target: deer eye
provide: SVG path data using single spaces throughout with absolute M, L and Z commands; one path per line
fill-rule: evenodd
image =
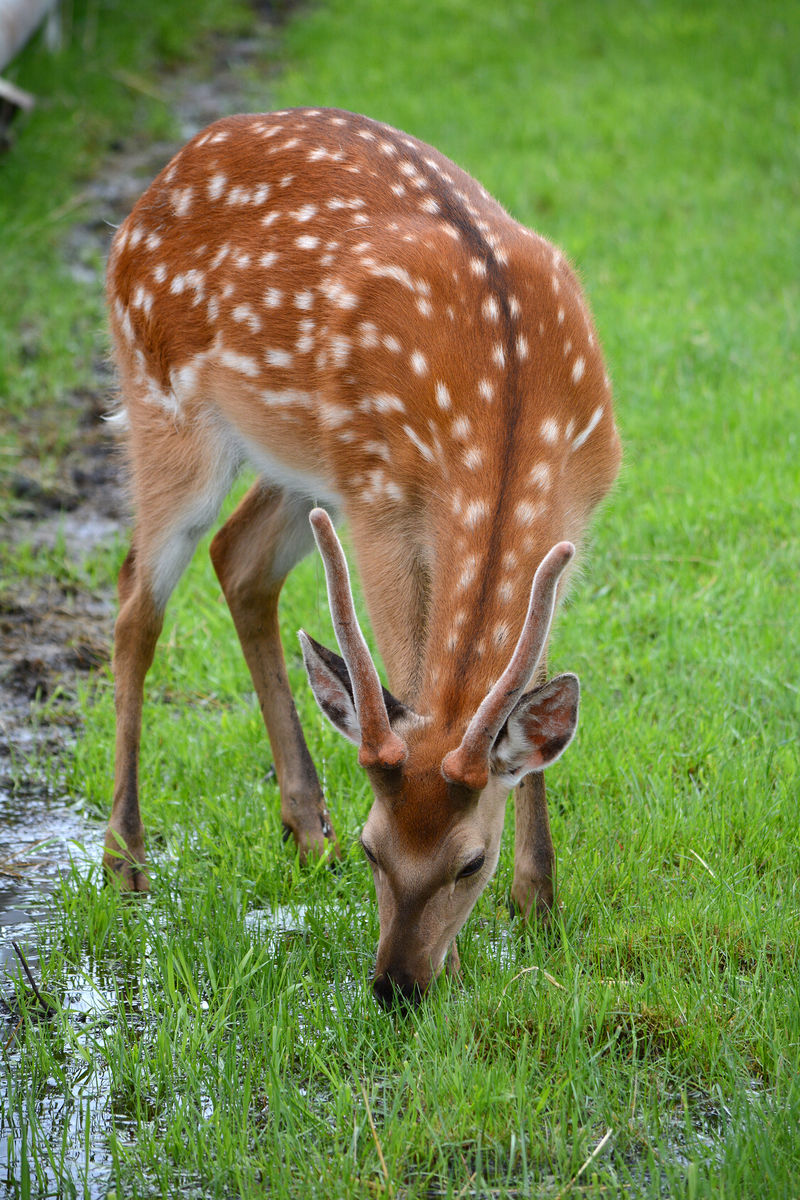
M 362 839 L 361 842 L 361 846 L 363 850 L 366 857 L 372 864 L 377 865 L 377 860 L 375 856 Z
M 481 853 L 463 867 L 457 875 L 457 879 L 462 879 L 473 875 L 480 871 L 484 864 L 485 860 L 485 854 Z

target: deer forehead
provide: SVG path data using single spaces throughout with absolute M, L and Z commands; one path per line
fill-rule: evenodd
M 391 809 L 377 802 L 364 827 L 363 838 L 378 858 L 382 869 L 397 888 L 413 893 L 431 886 L 438 886 L 449 881 L 454 871 L 466 857 L 485 848 L 485 840 L 480 822 L 469 811 L 441 814 L 444 819 L 439 823 L 430 820 L 430 813 L 423 818 L 409 806 Z
M 496 837 L 498 820 L 502 829 L 505 795 L 503 788 L 492 778 L 480 796 L 455 787 L 444 779 L 439 760 L 433 770 L 414 773 L 414 750 L 412 746 L 406 765 L 390 789 L 381 787 L 381 777 L 372 780 L 375 800 L 364 828 L 364 836 L 371 849 L 384 851 L 391 861 L 425 862 L 447 866 L 471 851 L 485 848 Z

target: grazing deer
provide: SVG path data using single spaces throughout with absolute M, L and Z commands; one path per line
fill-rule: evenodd
M 516 786 L 516 847 L 512 898 L 523 915 L 551 909 L 554 860 L 541 770 L 563 752 L 576 728 L 580 685 L 573 674 L 546 681 L 545 654 L 550 624 L 569 562 L 591 514 L 618 474 L 620 446 L 597 336 L 575 277 L 557 248 L 511 219 L 480 185 L 432 147 L 371 119 L 336 110 L 303 109 L 222 119 L 191 140 L 152 183 L 113 239 L 108 270 L 108 302 L 126 424 L 136 518 L 132 547 L 121 569 L 114 659 L 117 717 L 115 791 L 104 864 L 124 888 L 148 889 L 138 793 L 138 763 L 143 689 L 169 596 L 244 463 L 253 463 L 260 477 L 212 542 L 211 555 L 252 675 L 274 755 L 284 824 L 304 857 L 337 843 L 289 689 L 278 626 L 278 596 L 289 571 L 318 541 L 341 657 L 300 633 L 307 673 L 318 704 L 337 729 L 357 745 L 375 797 L 361 840 L 375 878 L 381 928 L 374 987 L 380 1001 L 421 995 L 446 963 L 458 969 L 455 937 L 497 865 L 507 792 Z M 372 626 L 394 693 L 383 689 L 355 617 L 346 562 L 326 509 L 347 518 Z

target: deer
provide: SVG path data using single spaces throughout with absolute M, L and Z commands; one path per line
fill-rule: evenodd
M 121 403 L 113 419 L 124 429 L 134 514 L 131 547 L 120 569 L 113 663 L 116 717 L 114 793 L 104 850 L 104 869 L 125 890 L 150 888 L 139 799 L 139 755 L 144 687 L 170 596 L 243 466 L 255 467 L 256 480 L 211 542 L 211 558 L 252 677 L 274 758 L 283 827 L 304 860 L 341 851 L 291 694 L 278 623 L 278 597 L 291 568 L 318 546 L 340 654 L 299 633 L 307 677 L 319 707 L 337 731 L 356 745 L 374 797 L 360 840 L 374 877 L 380 930 L 372 989 L 382 1006 L 419 1001 L 443 970 L 460 973 L 456 936 L 497 868 L 507 797 L 515 793 L 515 845 L 511 902 L 523 919 L 547 918 L 554 908 L 554 854 L 542 771 L 565 751 L 577 728 L 580 688 L 574 673 L 547 678 L 547 639 L 590 517 L 619 474 L 621 451 L 599 339 L 577 277 L 561 250 L 511 217 L 469 174 L 425 142 L 372 119 L 337 109 L 307 107 L 221 118 L 188 142 L 152 182 L 112 239 L 107 272 L 107 301 Z M 384 687 L 355 613 L 347 560 L 334 526 L 345 519 L 368 615 L 390 687 Z

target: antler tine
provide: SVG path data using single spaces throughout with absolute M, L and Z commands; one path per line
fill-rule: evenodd
M 558 580 L 576 551 L 572 543 L 564 541 L 554 546 L 540 563 L 534 576 L 527 613 L 517 644 L 507 667 L 480 705 L 465 732 L 460 746 L 446 755 L 442 763 L 442 771 L 447 779 L 479 791 L 488 783 L 489 757 L 494 741 L 536 669 L 544 648 L 554 614 Z
M 314 508 L 310 514 L 310 523 L 324 565 L 330 609 L 338 643 L 345 661 L 353 688 L 354 701 L 361 731 L 359 762 L 363 767 L 378 766 L 389 768 L 400 766 L 407 756 L 407 745 L 391 728 L 378 674 L 356 616 L 347 564 L 344 552 L 328 513 L 323 508 Z

